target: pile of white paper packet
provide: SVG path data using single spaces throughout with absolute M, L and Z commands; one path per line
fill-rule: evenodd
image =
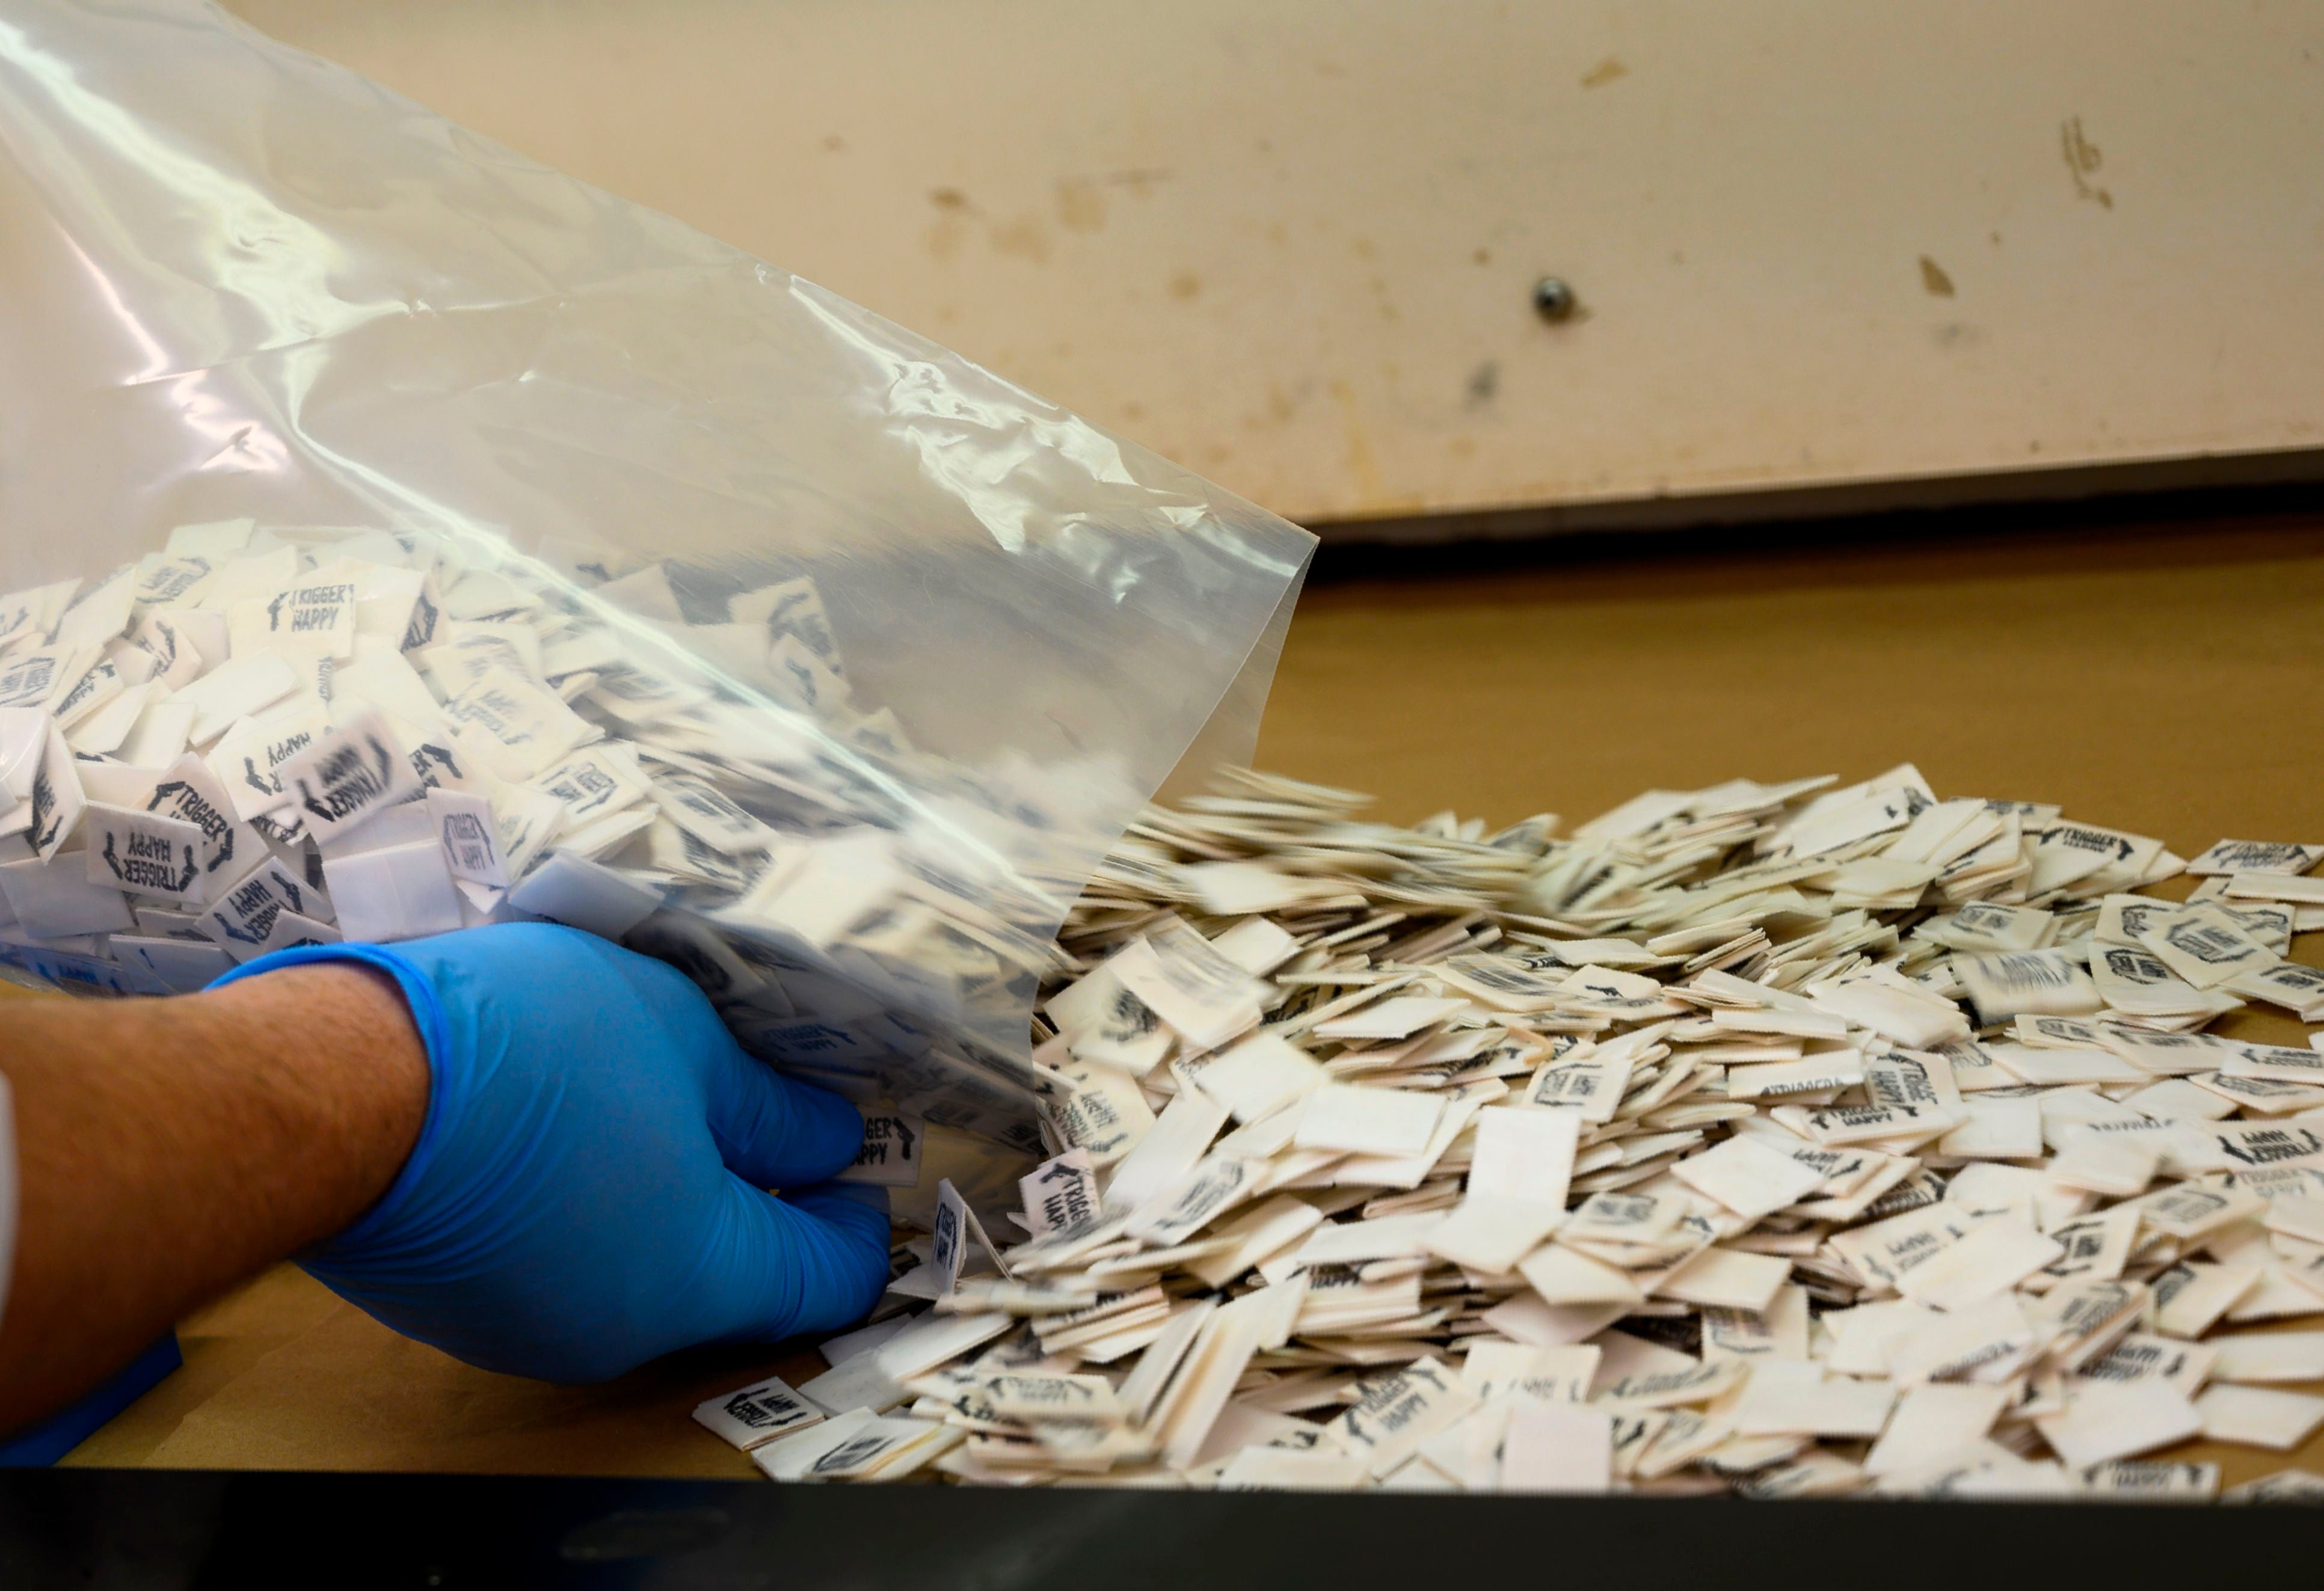
M 544 918 L 585 928 L 671 960 L 706 987 L 746 1047 L 808 1077 L 991 1138 L 1035 1148 L 1033 1099 L 1056 1084 L 1009 1042 L 1040 976 L 1061 964 L 1049 932 L 1076 883 L 1056 878 L 1074 838 L 1045 805 L 1061 788 L 1112 777 L 1103 766 L 971 768 L 915 750 L 893 714 L 858 704 L 814 583 L 795 575 L 746 587 L 724 572 L 580 551 L 524 558 L 494 539 L 327 527 L 258 527 L 247 520 L 180 526 L 161 551 L 91 581 L 72 580 L 0 597 L 0 960 L 80 989 L 158 994 L 196 989 L 235 964 L 283 947 L 337 940 L 394 941 L 494 921 Z
M 2069 822 L 2041 804 L 1938 797 L 1908 766 L 1846 789 L 1827 779 L 1647 794 L 1561 838 L 1546 815 L 1492 835 L 1446 814 L 1406 830 L 1360 821 L 1360 796 L 1245 773 L 1222 795 L 1147 814 L 1091 883 L 1060 938 L 1074 970 L 1047 988 L 1034 1057 L 1057 1081 L 1042 1111 L 1049 1158 L 1021 1182 L 1021 1209 L 940 1186 L 931 1236 L 902 1244 L 887 1317 L 825 1346 L 831 1369 L 796 1388 L 769 1381 L 704 1404 L 696 1416 L 779 1479 L 1502 1492 L 1734 1490 L 1751 1495 L 2213 1495 L 2218 1466 L 2140 1458 L 2191 1437 L 2288 1450 L 2324 1422 L 2324 1399 L 2282 1384 L 2324 1378 L 2324 1332 L 2245 1329 L 2324 1312 L 2324 1053 L 2204 1034 L 2246 1003 L 2324 1019 L 2324 975 L 2284 959 L 2295 931 L 2324 926 L 2323 846 L 2225 841 L 2188 863 L 2155 840 Z M 2270 1500 L 2324 1494 L 2324 1479 L 2292 1470 L 2229 1494 Z M 879 1117 L 866 1162 L 909 1161 L 914 1122 Z M 2184 871 L 2200 876 L 2185 906 L 2135 892 Z
M 2289 1449 L 2324 1421 L 2324 1400 L 2281 1384 L 2324 1379 L 2324 1333 L 2235 1329 L 2324 1311 L 2324 1053 L 2203 1033 L 2247 1003 L 2324 1020 L 2324 975 L 2285 959 L 2294 932 L 2324 925 L 2324 846 L 2224 841 L 2194 860 L 2034 804 L 1939 799 L 1910 767 L 1843 790 L 1824 780 L 1651 793 L 1560 838 L 1545 815 L 1489 836 L 1447 815 L 1406 831 L 1360 821 L 1361 797 L 1256 775 L 1137 823 L 1050 936 L 1091 846 L 1058 813 L 1104 811 L 1105 764 L 966 766 L 917 750 L 892 714 L 858 703 L 812 580 L 409 533 L 235 521 L 185 526 L 134 566 L 0 599 L 0 959 L 71 988 L 134 994 L 186 990 L 272 949 L 540 917 L 613 937 L 686 969 L 752 1051 L 866 1103 L 871 1130 L 855 1176 L 916 1188 L 930 1123 L 1001 1145 L 905 1203 L 935 1228 L 903 1246 L 887 1318 L 827 1346 L 828 1374 L 715 1399 L 698 1416 L 782 1478 L 1476 1490 L 1738 1489 L 1753 1494 L 2210 1494 L 2216 1470 L 2138 1458 L 2193 1435 Z M 1004 1027 L 1042 989 L 1029 1063 Z M 2184 870 L 2200 878 L 2184 906 L 2135 893 Z M 1043 1154 L 1009 1210 L 993 1191 Z

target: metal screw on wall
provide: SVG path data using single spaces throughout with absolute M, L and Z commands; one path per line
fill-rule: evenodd
M 1568 320 L 1576 307 L 1576 297 L 1571 286 L 1562 279 L 1553 276 L 1545 276 L 1535 284 L 1532 295 L 1534 308 L 1543 319 L 1554 323 Z

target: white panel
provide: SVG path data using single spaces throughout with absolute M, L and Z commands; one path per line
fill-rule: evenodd
M 240 14 L 586 179 L 656 206 L 870 305 L 1298 519 L 1558 504 L 2324 446 L 2324 13 L 2313 5 L 2130 2 L 1691 5 L 1613 0 L 1538 5 L 1330 0 L 1030 0 L 1019 4 L 440 0 L 232 0 Z M 1534 316 L 1528 290 L 1548 270 L 1576 285 L 1583 311 L 1555 327 Z

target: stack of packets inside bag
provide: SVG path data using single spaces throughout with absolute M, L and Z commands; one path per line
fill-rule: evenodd
M 894 713 L 858 703 L 815 584 L 778 571 L 746 587 L 727 573 L 567 550 L 559 561 L 521 557 L 490 538 L 324 527 L 261 527 L 244 520 L 182 526 L 139 563 L 0 598 L 0 959 L 72 989 L 119 993 L 184 992 L 269 951 L 346 939 L 389 943 L 492 922 L 544 919 L 587 930 L 672 961 L 708 990 L 746 1048 L 818 1081 L 1022 1150 L 1038 1150 L 1037 1099 L 1064 1087 L 1050 1070 L 1028 1065 L 1019 1028 L 1039 979 L 1068 964 L 1051 931 L 1078 880 L 1073 832 L 1049 804 L 1102 807 L 1121 776 L 1106 765 L 968 767 L 916 750 Z
M 1362 821 L 1362 797 L 1254 774 L 1137 823 L 1090 884 L 1060 937 L 1073 970 L 1047 987 L 1034 1058 L 1058 1081 L 1041 1106 L 1048 1157 L 983 1212 L 943 1181 L 929 1235 L 902 1242 L 884 1319 L 825 1344 L 826 1373 L 746 1387 L 696 1412 L 776 1478 L 1205 1488 L 2024 1497 L 2217 1495 L 2218 1466 L 2149 1457 L 2194 1437 L 2288 1451 L 2324 1423 L 2323 1330 L 2254 1330 L 2324 1313 L 2324 1052 L 2205 1033 L 2246 1004 L 2324 1020 L 2324 975 L 2286 959 L 2295 933 L 2324 926 L 2323 845 L 2224 841 L 2189 863 L 2153 839 L 2068 821 L 2043 804 L 1940 797 L 1909 765 L 1844 789 L 1829 778 L 1650 793 L 1563 836 L 1548 815 L 1490 834 L 1447 814 L 1406 830 Z M 2291 1470 L 2227 1494 L 2268 1502 L 2324 1494 L 2324 1478 Z M 2185 905 L 2140 892 L 2186 871 L 2200 880 Z

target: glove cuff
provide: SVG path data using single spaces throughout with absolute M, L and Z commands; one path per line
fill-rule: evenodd
M 388 975 L 400 989 L 423 1044 L 430 1073 L 429 1097 L 420 1131 L 402 1167 L 380 1199 L 352 1224 L 327 1240 L 309 1257 L 325 1258 L 344 1246 L 360 1246 L 391 1221 L 431 1158 L 448 1116 L 444 1057 L 448 1053 L 449 1023 L 432 984 L 419 967 L 389 948 L 372 943 L 346 943 L 294 947 L 257 958 L 214 979 L 206 988 L 214 989 L 251 977 L 295 966 L 331 962 L 354 963 Z

